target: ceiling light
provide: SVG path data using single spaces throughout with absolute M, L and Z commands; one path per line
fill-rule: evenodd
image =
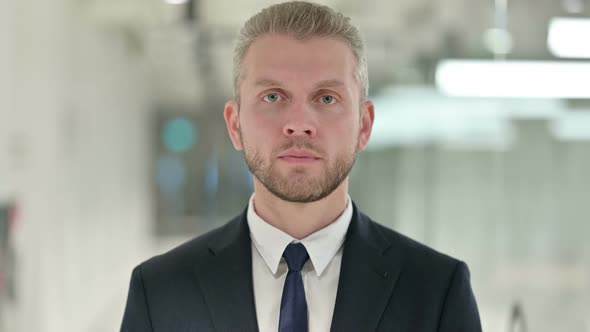
M 442 60 L 436 68 L 436 85 L 443 93 L 453 96 L 488 97 L 541 98 L 590 99 L 590 62 L 510 61 L 461 60 Z
M 550 23 L 548 37 L 547 41 L 548 47 L 552 54 L 558 57 L 567 58 L 590 58 L 590 19 L 578 18 L 553 18 Z
M 190 0 L 164 0 L 166 3 L 174 5 L 178 5 L 187 3 Z
M 500 55 L 505 55 L 509 54 L 512 50 L 513 46 L 513 41 L 510 32 L 504 29 L 493 28 L 485 31 L 484 36 L 484 43 L 487 49 L 491 51 L 493 54 Z

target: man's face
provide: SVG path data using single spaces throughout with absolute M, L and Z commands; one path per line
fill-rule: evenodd
M 365 148 L 369 140 L 374 114 L 371 102 L 360 103 L 360 87 L 354 78 L 355 58 L 345 42 L 332 38 L 316 38 L 300 41 L 284 35 L 267 35 L 252 43 L 243 62 L 243 79 L 240 85 L 240 104 L 227 102 L 224 114 L 230 135 L 235 148 L 244 151 L 246 161 L 255 178 L 269 191 L 281 199 L 292 202 L 313 202 L 328 196 L 345 180 L 355 161 L 357 152 Z

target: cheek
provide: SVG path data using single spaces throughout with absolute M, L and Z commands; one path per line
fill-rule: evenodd
M 263 146 L 266 146 L 274 140 L 276 135 L 281 132 L 278 123 L 270 118 L 262 116 L 252 117 L 254 116 L 250 116 L 241 120 L 241 126 L 243 139 L 251 145 L 255 145 L 257 150 L 261 150 Z
M 335 150 L 344 151 L 352 150 L 357 148 L 356 143 L 358 139 L 359 129 L 359 125 L 353 119 L 343 121 L 333 121 L 329 123 L 326 123 L 323 129 L 324 134 L 319 134 L 319 136 L 325 136 L 326 141 L 325 143 L 330 145 L 330 147 L 326 146 L 326 148 Z M 322 128 L 317 132 L 322 132 Z
M 338 125 L 337 129 L 343 141 L 348 141 L 351 139 L 356 139 L 358 135 L 360 127 L 358 117 L 351 116 L 344 120 L 340 122 L 342 123 L 337 123 Z

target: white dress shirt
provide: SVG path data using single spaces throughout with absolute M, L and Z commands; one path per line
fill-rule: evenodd
M 337 220 L 320 230 L 299 241 L 260 218 L 255 211 L 254 202 L 254 195 L 251 196 L 248 208 L 247 217 L 252 243 L 252 257 L 253 287 L 258 325 L 261 332 L 278 332 L 282 292 L 288 269 L 286 262 L 282 255 L 288 244 L 300 242 L 305 246 L 310 258 L 305 264 L 301 272 L 305 291 L 308 313 L 309 332 L 325 332 L 330 330 L 335 303 L 342 256 L 342 245 L 352 217 L 352 205 L 348 196 L 347 207 Z

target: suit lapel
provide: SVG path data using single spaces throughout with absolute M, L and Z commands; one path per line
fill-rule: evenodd
M 209 307 L 214 326 L 216 331 L 258 331 L 253 291 L 250 235 L 246 219 L 246 211 L 242 215 L 231 221 L 213 236 L 208 248 L 208 252 L 204 254 L 202 266 L 208 267 L 204 269 L 197 266 L 195 270 L 202 292 Z
M 382 314 L 388 303 L 401 270 L 403 261 L 401 253 L 387 251 L 392 246 L 381 234 L 378 228 L 367 217 L 360 213 L 353 203 L 354 211 L 344 245 L 339 281 L 331 331 L 373 331 L 377 329 Z

